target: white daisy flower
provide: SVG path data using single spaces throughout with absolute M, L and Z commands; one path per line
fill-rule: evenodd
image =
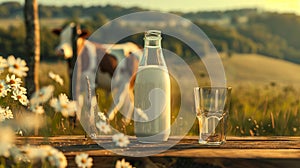
M 4 117 L 7 119 L 13 119 L 14 117 L 12 111 L 8 108 L 10 107 L 6 107 L 5 111 L 4 112 Z
M 24 87 L 20 86 L 20 87 L 15 90 L 18 90 L 22 92 L 24 93 L 22 94 L 27 94 L 27 89 Z
M 21 86 L 22 82 L 21 78 L 19 78 L 14 75 L 9 76 L 9 73 L 6 77 L 6 82 L 10 88 L 15 89 L 17 89 Z
M 62 108 L 61 112 L 63 116 L 67 118 L 67 117 L 74 116 L 75 116 L 76 108 L 76 103 L 75 101 L 71 101 L 67 104 L 66 108 Z
M 0 97 L 4 97 L 8 95 L 6 94 L 10 91 L 9 87 L 4 80 L 0 80 Z
M 3 143 L 14 144 L 15 140 L 15 132 L 10 127 L 6 126 L 7 127 L 0 127 L 0 143 Z
M 45 112 L 43 106 L 35 106 L 32 108 L 32 112 L 36 113 L 37 114 L 44 114 Z
M 58 152 L 56 149 L 51 150 L 53 149 L 46 151 L 47 153 L 46 152 L 47 156 L 46 154 L 46 159 L 50 164 L 50 165 L 54 167 L 56 164 L 57 160 L 55 156 Z
M 21 149 L 24 154 L 32 161 L 41 159 L 43 157 L 44 153 L 45 152 L 37 147 L 33 146 L 23 146 Z
M 18 163 L 22 161 L 23 159 L 23 162 L 26 158 L 26 157 L 22 152 L 16 145 L 12 145 L 10 149 L 9 148 L 10 156 L 10 157 L 14 159 L 12 160 L 16 163 Z
M 29 102 L 26 95 L 23 94 L 25 93 L 20 90 L 15 90 L 14 89 L 13 94 L 11 97 L 15 100 L 18 100 L 22 105 L 27 106 Z
M 61 112 L 64 117 L 74 116 L 75 115 L 76 107 L 76 102 L 74 101 L 69 101 L 69 100 L 65 93 L 64 95 L 63 93 L 59 95 L 58 99 L 56 98 L 54 98 L 50 100 L 50 106 L 53 107 L 56 112 Z
M 130 166 L 130 163 L 125 161 L 124 157 L 121 161 L 119 159 L 116 163 L 115 168 L 133 168 L 131 164 Z
M 114 140 L 112 141 L 116 143 L 116 146 L 124 147 L 128 147 L 127 146 L 130 142 L 127 136 L 126 136 L 122 133 L 117 134 L 113 135 L 112 139 Z
M 62 152 L 59 152 L 58 155 L 59 164 L 58 165 L 59 168 L 66 168 L 68 164 L 66 157 Z
M 56 165 L 56 161 L 57 159 L 55 158 L 59 152 L 57 149 L 52 147 L 53 146 L 47 145 L 41 145 L 43 146 L 39 146 L 40 154 L 39 154 L 41 159 L 49 161 L 50 165 L 54 166 Z
M 65 84 L 64 83 L 63 79 L 57 74 L 56 74 L 51 71 L 48 73 L 48 74 L 50 78 L 54 80 L 56 82 L 61 85 Z
M 9 149 L 11 148 L 15 140 L 15 134 L 13 130 L 9 127 L 0 127 L 0 156 L 9 157 L 10 155 Z
M 5 68 L 9 65 L 7 65 L 7 60 L 5 59 L 1 56 L 0 57 L 0 74 L 4 69 Z
M 68 103 L 69 103 L 69 100 L 66 94 L 62 93 L 58 96 L 58 98 L 59 102 L 62 108 L 66 108 Z
M 23 95 L 19 100 L 19 101 L 23 106 L 27 106 L 29 102 L 29 101 L 26 95 Z
M 0 108 L 0 122 L 2 122 L 6 119 L 5 112 L 5 108 L 4 110 L 1 106 Z
M 63 168 L 67 167 L 67 162 L 66 158 L 63 153 L 52 147 L 48 145 L 41 145 L 43 146 L 36 147 L 30 146 L 26 146 L 22 148 L 23 153 L 25 153 L 27 157 L 31 160 L 37 160 L 48 161 L 52 168 L 53 167 L 59 168 Z
M 52 95 L 54 90 L 54 86 L 52 85 L 48 85 L 50 86 L 46 86 L 42 88 L 38 91 L 34 93 L 33 94 L 30 100 L 30 104 L 35 106 L 36 105 L 44 103 L 50 99 Z
M 26 72 L 30 69 L 26 66 L 26 62 L 23 60 L 19 58 L 16 59 L 14 56 L 11 55 L 7 58 L 8 68 L 9 73 L 12 73 L 20 77 L 28 76 Z
M 3 114 L 0 110 L 0 123 L 4 121 L 5 119 L 4 112 Z
M 54 156 L 58 151 L 54 148 L 53 148 L 48 145 L 37 146 L 33 146 L 27 145 L 28 146 L 23 146 L 21 149 L 22 151 L 26 156 L 28 158 L 33 162 L 43 160 L 41 161 L 47 160 L 49 156 Z
M 20 86 L 17 88 L 13 89 L 13 92 L 19 92 L 21 94 L 26 95 L 27 93 L 27 92 L 26 88 L 25 88 L 21 86 Z
M 53 165 L 54 167 L 61 168 L 66 168 L 67 166 L 67 160 L 65 156 L 62 152 L 58 152 L 57 154 L 56 152 L 55 159 L 55 165 Z
M 99 116 L 101 120 L 106 121 L 107 119 L 106 115 L 102 112 L 98 112 L 98 116 Z
M 111 131 L 111 129 L 109 125 L 105 122 L 100 121 L 96 123 L 96 127 L 102 132 L 106 134 L 110 133 Z
M 76 155 L 75 160 L 76 163 L 79 168 L 89 168 L 93 166 L 93 160 L 92 158 L 87 155 L 89 154 L 83 153 L 78 154 L 80 155 Z
M 7 158 L 10 156 L 10 151 L 9 151 L 12 146 L 11 144 L 7 144 L 3 143 L 5 144 L 0 143 L 0 156 L 3 156 Z
M 60 106 L 59 102 L 57 98 L 52 98 L 49 102 L 50 106 L 53 107 L 56 112 L 59 112 L 60 110 Z

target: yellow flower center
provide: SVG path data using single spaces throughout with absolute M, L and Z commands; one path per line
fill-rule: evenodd
M 87 161 L 84 157 L 81 161 L 84 165 Z
M 67 104 L 64 104 L 63 103 L 62 108 L 67 109 L 68 105 L 67 107 Z
M 16 69 L 19 69 L 21 67 L 17 64 L 15 64 L 12 66 Z

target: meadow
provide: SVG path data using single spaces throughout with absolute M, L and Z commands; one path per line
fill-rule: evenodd
M 219 51 L 227 52 L 220 54 L 224 65 L 228 86 L 232 86 L 231 107 L 229 113 L 227 128 L 227 134 L 233 136 L 300 136 L 300 77 L 296 72 L 300 72 L 299 53 L 296 41 L 299 24 L 299 20 L 293 21 L 294 17 L 269 14 L 287 21 L 277 23 L 274 27 L 272 18 L 268 21 L 268 17 L 255 18 L 244 27 L 238 23 L 232 23 L 229 27 L 219 27 L 215 25 L 206 25 L 194 20 L 205 31 Z M 1 108 L 1 115 L 13 111 L 15 117 L 4 119 L 0 126 L 11 125 L 13 130 L 8 131 L 1 127 L 2 139 L 14 139 L 15 133 L 19 136 L 25 136 L 26 143 L 28 136 L 42 136 L 45 141 L 50 140 L 46 137 L 64 135 L 86 135 L 92 137 L 106 134 L 111 135 L 116 147 L 127 147 L 129 143 L 127 135 L 134 135 L 134 124 L 132 120 L 127 126 L 119 113 L 111 122 L 99 114 L 107 114 L 113 99 L 101 89 L 96 90 L 97 100 L 94 106 L 98 105 L 100 111 L 94 111 L 93 99 L 82 100 L 84 105 L 88 104 L 88 107 L 79 105 L 79 101 L 69 101 L 69 87 L 70 81 L 68 75 L 66 62 L 61 59 L 57 62 L 41 62 L 39 76 L 40 88 L 52 85 L 53 89 L 47 101 L 40 102 L 35 105 L 21 106 L 19 98 L 11 99 L 16 92 L 11 91 L 0 100 Z M 50 30 L 60 27 L 71 20 L 75 20 L 83 24 L 89 29 L 93 30 L 109 20 L 116 17 L 123 9 L 108 6 L 101 9 L 100 14 L 91 15 L 87 10 L 83 9 L 82 15 L 75 16 L 77 6 L 73 12 L 62 13 L 70 10 L 61 10 L 60 14 L 54 18 L 48 17 L 52 14 L 51 10 L 45 13 L 51 14 L 47 17 L 40 17 L 42 51 L 41 56 L 42 60 L 54 54 L 54 48 L 58 38 L 54 37 Z M 24 55 L 23 41 L 24 35 L 23 29 L 24 25 L 23 20 L 19 14 L 9 18 L 4 17 L 0 18 L 0 28 L 3 35 L 0 54 L 5 56 L 11 54 Z M 200 59 L 196 59 L 187 47 L 182 47 L 180 43 L 166 41 L 166 48 L 175 51 L 184 58 L 196 77 L 199 86 L 206 86 L 210 84 L 210 80 L 206 70 Z M 181 93 L 178 85 L 182 83 L 189 83 L 189 80 L 177 81 L 172 78 L 172 122 L 175 123 L 175 118 L 179 118 L 179 125 L 172 130 L 172 135 L 187 133 L 180 128 L 186 126 L 195 113 L 190 110 L 188 116 L 179 116 L 179 110 L 187 108 L 179 106 Z M 22 149 L 12 148 L 17 156 L 18 152 L 25 156 L 38 148 L 51 156 L 42 162 L 44 168 L 48 166 L 47 159 L 52 165 L 51 159 L 58 156 L 59 164 L 66 168 L 67 160 L 63 153 L 55 150 L 53 156 L 53 149 L 46 146 L 45 149 L 37 147 Z M 72 119 L 74 112 L 79 109 L 83 112 L 79 116 L 87 123 L 94 126 L 94 132 L 86 132 L 80 122 L 73 123 Z M 193 119 L 193 125 L 188 134 L 195 136 L 199 134 L 198 121 Z M 14 157 L 7 158 L 3 153 L 0 157 L 0 167 L 6 167 L 6 162 L 10 164 Z M 16 167 L 36 167 L 30 159 L 23 163 L 16 161 Z M 86 154 L 82 153 L 74 159 L 90 164 L 91 160 Z M 59 75 L 65 83 L 60 84 L 49 76 L 49 71 Z M 1 145 L 2 142 L 0 138 L 0 153 L 9 145 Z M 73 111 L 65 115 L 62 110 L 68 111 L 70 103 Z M 256 54 L 236 54 L 241 53 L 259 53 L 268 55 L 268 57 Z M 110 126 L 125 134 L 117 134 Z M 67 93 L 64 99 L 60 100 L 62 93 Z M 241 14 L 233 14 L 232 20 Z M 292 61 L 299 64 L 294 64 L 280 59 Z M 177 66 L 176 69 L 180 70 L 185 67 Z M 38 99 L 45 95 L 38 93 Z M 38 111 L 39 104 L 44 111 Z M 13 84 L 6 81 L 12 89 Z M 5 75 L 1 74 L 1 79 L 5 79 Z M 198 19 L 203 16 L 193 16 Z M 295 29 L 285 29 L 291 26 Z M 116 166 L 121 163 L 118 159 Z M 57 110 L 58 103 L 61 110 Z M 106 162 L 113 162 L 107 158 Z M 192 105 L 191 98 L 188 104 Z M 94 118 L 90 117 L 93 112 Z M 54 99 L 56 102 L 53 107 Z M 276 30 L 272 32 L 275 26 Z M 270 57 L 282 58 L 276 59 Z
M 3 29 L 8 29 L 12 27 L 19 27 L 24 25 L 24 23 L 23 18 L 17 17 L 14 19 L 9 18 L 7 19 L 1 18 L 0 21 L 0 27 Z M 66 19 L 64 18 L 45 18 L 40 20 L 40 26 L 42 27 L 46 27 L 52 29 L 52 28 L 56 28 L 62 25 L 66 22 Z
M 300 135 L 300 84 L 300 76 L 295 73 L 300 71 L 300 66 L 292 63 L 255 54 L 235 54 L 229 57 L 224 54 L 220 54 L 224 65 L 228 85 L 233 87 L 232 94 L 232 99 L 227 132 L 229 135 L 244 136 L 273 136 L 282 135 L 289 136 Z M 67 73 L 67 67 L 64 61 L 57 63 L 41 63 L 40 80 L 41 85 L 46 85 L 52 81 L 45 75 L 50 71 L 61 75 L 65 81 L 65 85 L 56 87 L 55 93 L 67 92 L 69 84 Z M 191 61 L 190 66 L 198 80 L 200 86 L 209 85 L 209 78 L 203 65 L 200 60 L 197 61 Z M 121 116 L 118 116 L 112 124 L 116 128 L 129 134 L 133 134 L 133 126 L 132 122 L 125 128 L 122 124 Z M 100 108 L 103 112 L 107 112 L 112 99 L 100 99 L 106 95 L 102 90 L 98 90 L 99 97 L 98 102 Z M 198 131 L 198 125 L 196 120 L 188 135 L 197 135 Z M 178 113 L 178 107 L 173 107 L 173 113 Z M 179 95 L 176 93 L 172 93 L 174 100 L 174 96 Z M 60 131 L 57 133 L 64 133 Z M 172 114 L 175 116 L 178 114 Z M 80 131 L 75 132 L 80 133 Z
M 300 71 L 300 66 L 296 64 L 281 60 L 254 54 L 234 54 L 230 57 L 225 54 L 220 54 L 224 65 L 228 86 L 232 86 L 233 90 L 232 91 L 231 106 L 228 127 L 228 135 L 247 136 L 276 136 L 285 135 L 287 136 L 300 135 L 300 110 L 299 112 L 300 104 L 300 76 L 296 73 Z M 205 76 L 205 69 L 201 64 L 196 62 L 191 66 L 193 69 L 198 68 L 198 75 L 203 76 L 202 81 L 207 81 L 208 76 Z M 191 132 L 196 132 L 196 128 Z

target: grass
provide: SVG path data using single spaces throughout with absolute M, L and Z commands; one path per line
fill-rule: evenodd
M 244 54 L 236 55 L 230 57 L 222 56 L 228 82 L 229 85 L 233 87 L 232 96 L 231 107 L 228 126 L 228 134 L 240 136 L 257 136 L 264 135 L 268 136 L 283 135 L 291 136 L 296 135 L 300 135 L 300 85 L 300 76 L 295 73 L 300 71 L 300 66 L 287 62 L 258 55 Z M 44 86 L 54 82 L 48 76 L 48 72 L 51 71 L 61 75 L 65 82 L 63 86 L 56 84 L 55 96 L 62 92 L 68 93 L 68 89 L 69 83 L 67 71 L 67 65 L 64 61 L 57 63 L 41 63 L 40 78 L 40 85 Z M 206 70 L 201 61 L 193 61 L 190 66 L 198 80 L 199 85 L 209 85 L 209 79 Z M 115 128 L 127 133 L 132 134 L 133 130 L 133 121 L 126 129 L 122 124 L 121 116 L 117 116 L 116 120 L 112 122 Z M 180 101 L 175 98 L 181 94 L 175 93 L 179 86 L 173 85 L 172 93 L 173 105 L 173 118 L 176 117 L 179 109 L 176 105 Z M 111 99 L 100 99 L 99 102 L 100 109 L 106 113 L 109 109 Z M 189 133 L 191 135 L 198 135 L 198 125 L 196 121 Z M 97 90 L 101 97 L 107 97 L 103 90 Z M 63 131 L 58 131 L 57 134 L 63 134 Z M 52 120 L 51 116 L 48 120 Z
M 299 110 L 300 106 L 300 90 L 292 86 L 279 86 L 267 85 L 259 87 L 254 85 L 245 85 L 237 87 L 233 91 L 229 121 L 229 130 L 230 134 L 235 135 L 249 135 L 253 136 L 264 135 L 300 135 L 300 114 Z
M 295 73 L 300 71 L 300 66 L 289 62 L 253 54 L 241 54 L 239 55 L 234 55 L 231 57 L 223 57 L 224 64 L 229 85 L 233 86 L 231 109 L 231 112 L 229 120 L 229 133 L 235 135 L 300 135 L 300 120 L 299 122 L 300 114 L 300 101 L 299 97 L 300 93 L 300 76 Z
M 300 135 L 300 97 L 300 76 L 296 74 L 300 71 L 300 66 L 292 63 L 255 54 L 234 54 L 231 58 L 221 54 L 221 56 L 225 70 L 228 85 L 233 87 L 232 94 L 231 108 L 230 113 L 228 127 L 228 134 L 233 135 L 249 136 L 270 135 Z M 200 86 L 208 85 L 210 82 L 205 68 L 201 61 L 194 61 L 190 66 L 198 80 Z M 196 123 L 189 134 L 195 134 L 199 131 Z
M 65 94 L 69 95 L 69 76 L 67 70 L 68 70 L 67 63 L 65 62 L 61 62 L 51 63 L 41 62 L 40 64 L 39 79 L 40 87 L 46 86 L 50 84 L 53 84 L 55 87 L 54 95 L 56 96 L 60 93 L 67 93 Z M 48 73 L 51 71 L 56 74 L 59 74 L 62 78 L 64 81 L 64 85 L 62 86 L 55 82 L 51 79 L 49 78 Z
M 7 29 L 8 29 L 13 26 L 16 27 L 18 27 L 24 23 L 23 19 L 22 18 L 18 18 L 12 19 L 11 18 L 5 19 L 1 18 L 3 19 L 0 19 L 0 26 L 1 24 L 0 28 Z

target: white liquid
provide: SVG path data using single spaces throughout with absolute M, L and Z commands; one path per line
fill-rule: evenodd
M 135 133 L 139 142 L 158 142 L 167 141 L 170 134 L 170 118 L 171 114 L 170 109 L 170 78 L 167 71 L 166 67 L 153 65 L 148 66 L 142 67 L 144 66 L 139 67 L 136 78 L 134 89 L 134 100 L 135 108 L 141 109 L 148 117 L 147 121 L 141 117 L 141 115 L 135 112 L 134 114 L 135 126 Z

